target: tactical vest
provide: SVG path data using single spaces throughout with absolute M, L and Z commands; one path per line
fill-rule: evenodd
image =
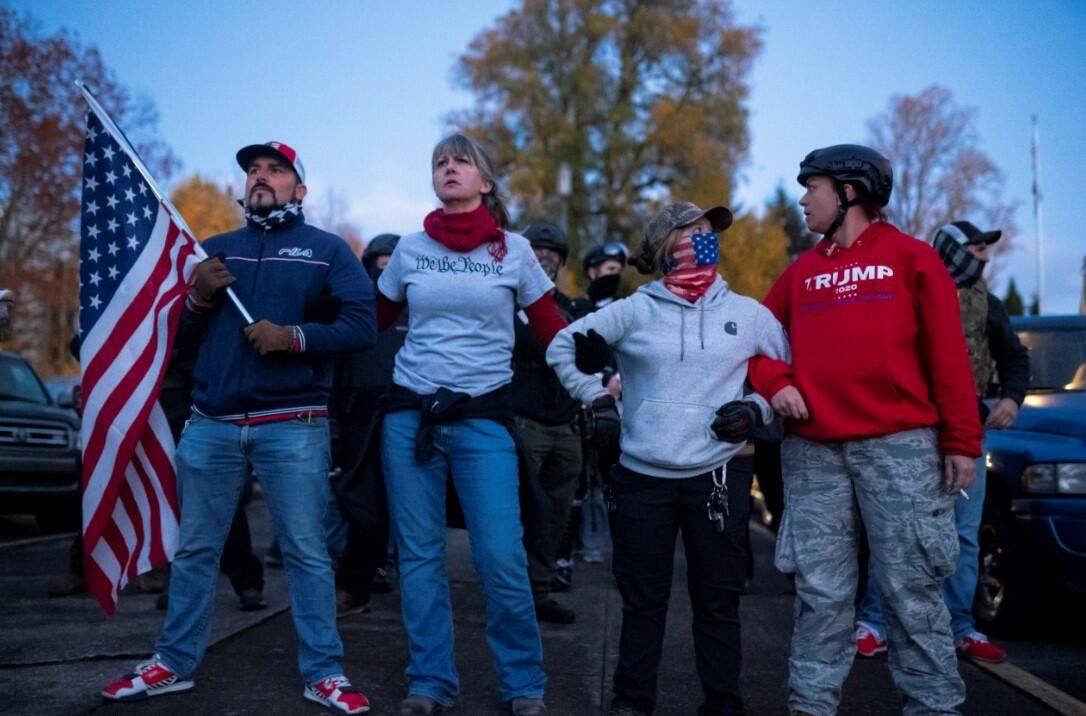
M 977 395 L 985 396 L 995 374 L 995 365 L 990 349 L 987 335 L 988 293 L 986 281 L 981 279 L 970 287 L 959 288 L 958 293 L 963 329 L 973 373 Z

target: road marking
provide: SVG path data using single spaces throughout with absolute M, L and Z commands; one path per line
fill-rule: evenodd
M 9 542 L 0 543 L 0 551 L 10 548 L 37 544 L 57 540 L 69 540 L 75 537 L 79 533 L 75 532 L 62 533 L 21 539 Z
M 1065 692 L 1025 670 L 1009 662 L 993 664 L 970 660 L 971 664 L 986 671 L 997 678 L 1036 699 L 1063 716 L 1086 716 L 1086 703 Z M 751 530 L 774 540 L 776 535 L 770 530 L 756 521 L 751 521 Z
M 994 664 L 972 661 L 971 663 L 1035 698 L 1064 716 L 1083 716 L 1086 712 L 1086 704 L 1056 687 L 1009 662 Z

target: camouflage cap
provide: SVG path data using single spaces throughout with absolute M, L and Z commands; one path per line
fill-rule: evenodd
M 731 225 L 733 217 L 731 211 L 723 206 L 715 206 L 705 211 L 692 202 L 677 202 L 665 206 L 647 224 L 640 250 L 627 261 L 644 275 L 656 272 L 655 257 L 660 247 L 673 230 L 691 224 L 704 216 L 715 231 L 724 231 Z

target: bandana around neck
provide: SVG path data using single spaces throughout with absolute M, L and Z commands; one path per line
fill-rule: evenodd
M 266 214 L 257 214 L 245 206 L 245 219 L 263 229 L 268 230 L 293 223 L 301 215 L 302 209 L 301 204 L 292 202 L 273 210 Z
M 665 287 L 673 293 L 693 304 L 705 293 L 715 280 L 719 263 L 719 245 L 716 234 L 710 233 L 699 233 L 678 242 L 672 255 L 663 262 L 662 269 L 664 276 L 663 280 Z
M 540 265 L 552 282 L 556 280 L 561 267 L 561 260 L 559 256 L 555 255 L 545 255 L 538 258 Z
M 957 227 L 944 227 L 937 232 L 933 240 L 932 245 L 949 271 L 957 288 L 967 288 L 975 284 L 981 277 L 986 264 L 976 257 L 951 234 L 951 230 L 961 233 Z
M 441 209 L 437 209 L 426 216 L 424 220 L 424 231 L 433 239 L 451 251 L 462 253 L 470 252 L 484 243 L 489 242 L 488 251 L 495 261 L 502 262 L 507 252 L 504 231 L 500 228 L 484 205 L 480 205 L 474 211 L 450 214 Z

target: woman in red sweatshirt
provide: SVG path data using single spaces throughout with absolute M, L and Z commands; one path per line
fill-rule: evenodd
M 897 230 L 882 218 L 893 186 L 890 162 L 866 146 L 838 145 L 811 152 L 801 163 L 798 181 L 807 189 L 800 202 L 810 229 L 824 238 L 787 268 L 764 301 L 790 334 L 793 364 L 757 357 L 750 364 L 751 382 L 787 420 L 790 433 L 781 446 L 786 506 L 777 546 L 776 567 L 796 577 L 796 615 L 790 660 L 789 705 L 794 714 L 835 714 L 855 652 L 852 632 L 859 534 L 866 528 L 875 574 L 886 597 L 891 672 L 904 697 L 904 712 L 951 713 L 964 700 L 947 613 L 937 585 L 952 570 L 958 556 L 952 496 L 972 484 L 981 440 L 969 361 L 961 330 L 955 286 L 932 247 Z

